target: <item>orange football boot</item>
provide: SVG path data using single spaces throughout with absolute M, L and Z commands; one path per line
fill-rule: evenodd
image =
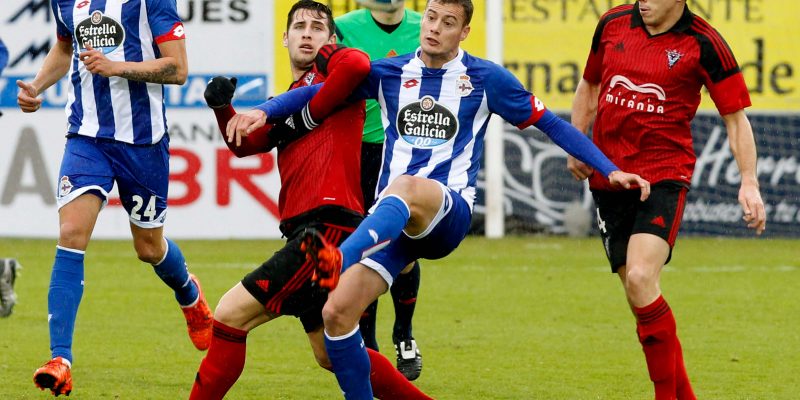
M 36 370 L 33 377 L 35 385 L 42 390 L 50 389 L 53 395 L 57 397 L 62 394 L 69 396 L 72 390 L 72 385 L 71 370 L 67 361 L 61 357 L 57 357 L 52 359 Z
M 326 241 L 320 232 L 312 228 L 306 230 L 300 249 L 306 253 L 306 259 L 312 263 L 314 267 L 314 272 L 312 276 L 312 281 L 320 287 L 329 291 L 334 290 L 338 284 L 339 278 L 342 268 L 342 255 L 340 250 Z
M 198 299 L 192 306 L 182 306 L 181 309 L 183 311 L 187 324 L 189 336 L 192 342 L 197 349 L 202 351 L 207 350 L 210 345 L 212 334 L 212 329 L 213 315 L 203 294 L 199 281 L 195 275 L 190 274 L 191 280 L 196 284 L 198 291 Z

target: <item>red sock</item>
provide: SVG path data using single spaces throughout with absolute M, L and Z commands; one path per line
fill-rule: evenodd
M 207 355 L 202 361 L 196 376 L 189 400 L 213 400 L 222 399 L 241 374 L 245 364 L 247 332 L 227 326 L 217 321 L 213 320 L 213 333 L 210 346 Z
M 696 400 L 696 397 L 691 386 L 685 366 L 683 358 L 681 344 L 676 334 L 675 340 L 676 344 L 675 352 L 676 356 L 676 392 L 678 400 Z
M 674 400 L 676 396 L 676 324 L 672 313 L 664 298 L 660 296 L 652 303 L 642 308 L 633 307 L 637 318 L 637 331 L 643 348 L 650 377 L 654 384 L 656 400 Z
M 380 353 L 368 348 L 367 349 L 371 365 L 370 378 L 374 396 L 379 399 L 384 400 L 433 400 L 422 392 L 403 376 L 392 364 L 387 358 Z

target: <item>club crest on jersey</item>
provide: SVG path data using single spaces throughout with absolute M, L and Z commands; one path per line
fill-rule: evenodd
M 125 32 L 123 26 L 114 19 L 104 15 L 98 10 L 93 12 L 90 16 L 79 23 L 75 27 L 74 36 L 84 50 L 90 46 L 96 50 L 101 51 L 105 54 L 108 54 L 119 48 L 123 43 L 125 39 Z
M 459 125 L 457 117 L 445 106 L 439 103 L 431 96 L 425 96 L 418 101 L 407 104 L 398 112 L 396 124 L 399 135 L 406 142 L 418 148 L 432 148 L 448 142 L 457 134 Z
M 62 176 L 60 180 L 59 187 L 59 197 L 63 197 L 69 194 L 73 188 L 73 186 L 70 181 L 68 176 Z
M 666 50 L 668 66 L 670 70 L 680 59 L 684 55 L 676 50 Z
M 474 88 L 470 81 L 470 77 L 467 75 L 460 75 L 456 81 L 456 94 L 462 97 L 466 97 L 473 92 Z
M 306 85 L 307 86 L 311 86 L 316 76 L 315 72 L 310 72 L 305 76 L 304 81 Z

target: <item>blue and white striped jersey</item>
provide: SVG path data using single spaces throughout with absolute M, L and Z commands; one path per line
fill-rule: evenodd
M 177 11 L 175 0 L 50 0 L 56 22 L 58 40 L 72 42 L 73 54 L 69 76 L 71 82 L 66 109 L 68 120 L 68 133 L 109 139 L 136 144 L 149 144 L 158 142 L 167 131 L 163 85 L 128 80 L 118 77 L 107 78 L 90 73 L 77 56 L 89 45 L 102 52 L 112 61 L 140 62 L 160 58 L 158 44 L 166 41 L 184 39 L 184 29 Z
M 356 96 L 377 99 L 381 105 L 383 125 L 386 133 L 383 160 L 377 191 L 380 195 L 392 181 L 401 175 L 412 175 L 436 180 L 456 191 L 472 206 L 475 200 L 476 184 L 484 142 L 485 131 L 491 114 L 496 114 L 522 129 L 536 122 L 545 113 L 545 107 L 506 69 L 492 62 L 472 56 L 460 49 L 456 58 L 447 63 L 440 69 L 427 68 L 419 57 L 420 50 L 412 54 L 373 61 L 370 75 L 358 89 Z

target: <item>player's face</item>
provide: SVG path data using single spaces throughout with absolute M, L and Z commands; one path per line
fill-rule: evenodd
M 335 43 L 335 36 L 328 29 L 328 20 L 326 16 L 308 9 L 298 9 L 295 13 L 289 28 L 288 32 L 284 33 L 284 46 L 288 48 L 290 60 L 294 67 L 305 70 L 311 68 L 315 58 L 320 48 L 326 44 Z
M 458 54 L 459 43 L 467 37 L 470 27 L 464 25 L 465 15 L 463 8 L 457 4 L 441 4 L 435 1 L 430 1 L 425 11 L 421 25 L 420 42 L 423 54 L 423 59 L 429 67 L 439 67 L 444 63 L 452 59 Z M 432 61 L 434 65 L 430 65 L 427 61 Z
M 659 31 L 665 31 L 671 27 L 683 12 L 684 6 L 684 0 L 639 0 L 638 7 L 643 20 L 645 24 L 651 32 L 654 30 Z

